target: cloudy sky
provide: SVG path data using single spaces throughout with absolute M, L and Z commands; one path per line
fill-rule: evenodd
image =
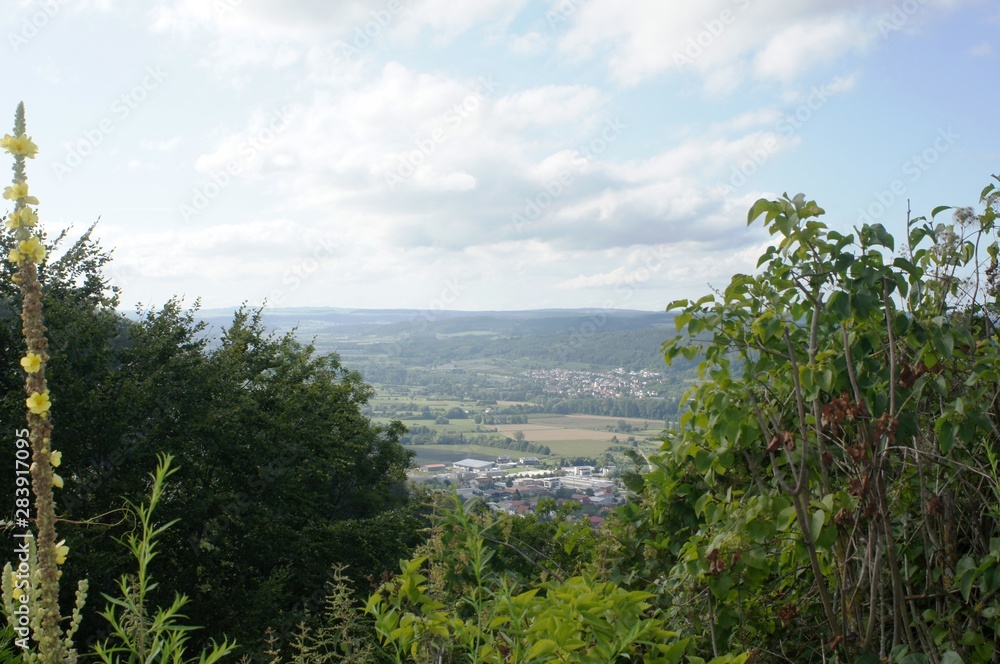
M 702 295 L 737 271 L 751 272 L 766 235 L 759 226 L 746 228 L 746 210 L 758 197 L 802 192 L 828 209 L 828 223 L 840 229 L 877 220 L 898 234 L 905 225 L 907 198 L 917 215 L 941 204 L 972 205 L 1000 164 L 997 120 L 1000 10 L 996 2 L 967 0 L 327 0 L 5 0 L 0 11 L 4 71 L 0 113 L 23 99 L 40 153 L 28 172 L 48 228 L 81 231 L 98 218 L 97 237 L 115 251 L 114 280 L 123 290 L 123 306 L 160 304 L 175 293 L 210 307 L 250 304 L 383 308 L 515 309 L 561 307 L 661 309 L 673 298 Z

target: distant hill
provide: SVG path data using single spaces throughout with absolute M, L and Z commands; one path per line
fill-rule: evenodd
M 315 344 L 318 353 L 338 352 L 348 366 L 364 371 L 372 365 L 454 370 L 462 363 L 473 363 L 498 369 L 505 373 L 537 368 L 646 369 L 661 371 L 665 369 L 659 348 L 674 332 L 673 317 L 670 313 L 633 310 L 555 309 L 512 311 L 430 311 L 395 309 L 304 308 L 264 309 L 263 323 L 274 333 L 292 332 L 303 342 Z M 230 322 L 233 309 L 200 310 L 197 315 L 217 330 Z

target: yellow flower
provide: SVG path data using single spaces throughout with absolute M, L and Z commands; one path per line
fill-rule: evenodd
M 12 592 L 12 596 L 15 601 L 20 601 L 21 597 L 25 594 L 23 590 L 19 587 L 15 587 Z
M 22 595 L 24 594 L 23 590 L 18 587 L 20 580 L 16 573 L 12 569 L 10 576 L 10 581 L 13 588 L 12 596 L 15 600 L 19 600 Z
M 28 352 L 25 357 L 21 358 L 20 363 L 26 372 L 32 374 L 38 372 L 41 366 L 42 360 L 41 356 Z
M 49 394 L 49 390 L 45 390 L 43 393 L 35 392 L 26 400 L 26 405 L 33 414 L 39 415 L 43 415 L 47 413 L 51 406 Z
M 3 199 L 14 200 L 24 199 L 25 204 L 29 204 L 38 205 L 38 198 L 29 195 L 29 188 L 27 182 L 15 182 L 14 184 L 5 188 L 3 194 Z
M 7 152 L 15 156 L 23 156 L 29 158 L 34 158 L 38 151 L 37 147 L 30 137 L 23 134 L 17 136 L 5 135 L 3 139 L 0 139 L 0 147 L 4 148 Z
M 8 261 L 15 264 L 19 263 L 22 259 L 21 253 L 16 249 L 10 249 L 8 256 Z
M 19 210 L 9 215 L 6 224 L 9 229 L 14 229 L 20 227 L 32 227 L 37 223 L 38 219 L 37 213 L 31 208 L 24 207 Z
M 63 488 L 64 484 L 63 478 L 56 473 L 53 473 L 52 480 L 55 487 L 60 489 Z
M 56 546 L 56 561 L 58 565 L 64 564 L 68 555 L 69 551 L 69 547 L 65 545 L 65 540 L 61 540 Z
M 50 462 L 53 467 L 59 467 L 61 464 L 61 451 L 54 451 L 50 453 Z
M 17 249 L 21 257 L 26 260 L 29 260 L 37 264 L 42 262 L 46 255 L 46 251 L 40 240 L 36 237 L 32 237 L 27 240 L 20 242 Z

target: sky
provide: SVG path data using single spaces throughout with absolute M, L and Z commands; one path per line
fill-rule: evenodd
M 972 205 L 1000 167 L 997 121 L 1000 4 L 978 0 L 466 0 L 6 0 L 0 8 L 1 115 L 25 101 L 29 133 L 41 149 L 27 173 L 45 228 L 77 235 L 99 219 L 94 234 L 116 257 L 109 272 L 126 308 L 160 305 L 174 295 L 212 309 L 237 305 L 483 310 L 585 307 L 661 310 L 673 299 L 701 297 L 739 272 L 751 273 L 769 236 L 759 223 L 747 227 L 747 211 L 757 198 L 802 193 L 826 209 L 825 221 L 838 231 L 877 222 L 902 238 L 909 203 L 915 217 L 942 205 Z

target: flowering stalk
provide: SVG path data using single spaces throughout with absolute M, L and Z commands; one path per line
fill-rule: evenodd
M 19 104 L 15 117 L 14 134 L 0 138 L 0 147 L 14 157 L 13 184 L 3 190 L 3 198 L 14 201 L 14 211 L 7 216 L 6 227 L 14 232 L 15 243 L 7 258 L 18 267 L 14 278 L 22 293 L 22 321 L 27 353 L 19 362 L 26 375 L 26 395 L 27 421 L 32 452 L 31 477 L 35 503 L 36 548 L 37 562 L 31 592 L 38 615 L 33 617 L 34 638 L 38 643 L 37 662 L 76 662 L 76 655 L 68 638 L 63 638 L 58 600 L 60 568 L 69 549 L 56 540 L 53 487 L 61 488 L 64 480 L 53 471 L 61 462 L 61 453 L 52 451 L 50 445 L 52 426 L 50 415 L 51 402 L 45 376 L 46 363 L 49 359 L 42 312 L 41 287 L 38 278 L 38 267 L 45 258 L 46 252 L 36 227 L 38 199 L 29 194 L 25 173 L 25 160 L 36 156 L 38 148 L 25 133 L 24 106 Z M 14 591 L 15 599 L 20 599 L 19 591 Z

